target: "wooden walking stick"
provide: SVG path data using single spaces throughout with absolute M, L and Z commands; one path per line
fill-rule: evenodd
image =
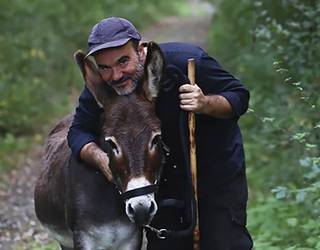
M 199 242 L 200 240 L 199 222 L 198 205 L 198 201 L 197 180 L 197 171 L 196 152 L 195 131 L 195 115 L 193 112 L 189 112 L 188 117 L 189 136 L 190 148 L 190 163 L 192 179 L 192 184 L 193 184 L 196 207 L 196 223 L 193 235 L 193 249 L 196 250 L 200 250 Z M 192 58 L 188 60 L 188 77 L 191 84 L 192 85 L 196 84 L 195 83 L 195 62 L 193 58 Z

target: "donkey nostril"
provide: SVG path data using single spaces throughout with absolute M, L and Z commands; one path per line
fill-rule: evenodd
M 132 206 L 131 205 L 130 203 L 128 206 L 128 210 L 129 214 L 133 215 L 134 214 L 134 210 Z

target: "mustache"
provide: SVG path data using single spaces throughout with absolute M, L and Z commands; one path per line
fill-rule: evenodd
M 105 82 L 111 86 L 114 86 L 119 85 L 124 82 L 128 80 L 132 80 L 133 83 L 137 86 L 139 82 L 142 77 L 144 70 L 144 66 L 140 60 L 140 58 L 137 63 L 137 69 L 136 73 L 132 76 L 124 75 L 121 79 L 117 80 L 112 80 Z
M 128 76 L 124 76 L 120 79 L 115 81 L 112 81 L 108 82 L 112 85 L 118 85 L 128 80 L 133 80 L 132 77 Z

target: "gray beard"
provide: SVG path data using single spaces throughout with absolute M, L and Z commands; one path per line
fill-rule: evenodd
M 137 64 L 137 69 L 136 73 L 132 78 L 132 84 L 131 88 L 119 88 L 113 87 L 113 88 L 118 95 L 128 95 L 135 91 L 136 87 L 137 88 L 139 81 L 142 77 L 144 69 L 144 67 L 139 57 Z

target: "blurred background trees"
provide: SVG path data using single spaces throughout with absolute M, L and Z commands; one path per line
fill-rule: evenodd
M 251 103 L 249 113 L 241 121 L 245 136 L 250 193 L 249 226 L 255 238 L 256 249 L 320 249 L 320 180 L 320 111 L 320 68 L 319 64 L 320 54 L 320 1 L 293 0 L 271 1 L 264 0 L 222 1 L 213 1 L 218 9 L 212 25 L 210 49 L 221 61 L 241 78 L 251 89 Z
M 320 149 L 320 65 L 320 0 L 283 0 L 277 1 L 257 0 L 229 1 L 209 0 L 215 7 L 208 44 L 208 51 L 248 86 L 251 92 L 251 102 L 248 114 L 241 119 L 241 126 L 244 133 L 250 191 L 249 214 L 248 222 L 255 241 L 255 249 L 259 250 L 320 249 Z M 22 0 L 8 1 L 0 0 L 0 169 L 12 159 L 7 154 L 29 147 L 29 140 L 23 139 L 27 136 L 43 141 L 39 132 L 54 118 L 72 109 L 70 99 L 75 100 L 83 84 L 77 69 L 73 62 L 72 52 L 79 48 L 85 49 L 88 32 L 92 25 L 105 16 L 120 16 L 129 18 L 140 28 L 150 25 L 165 15 L 184 14 L 184 8 L 189 2 L 185 0 L 172 1 L 160 0 L 134 0 L 76 1 Z

